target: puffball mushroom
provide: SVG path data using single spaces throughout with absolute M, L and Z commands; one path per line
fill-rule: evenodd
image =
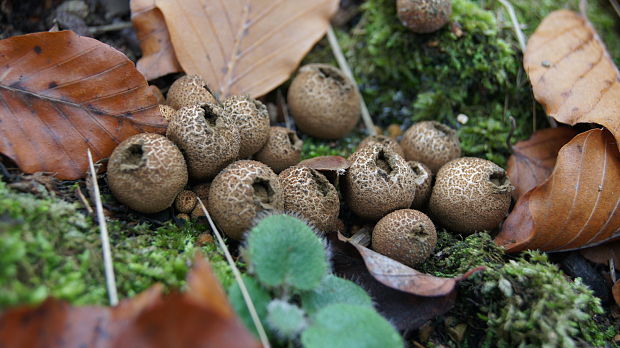
M 397 0 L 396 3 L 398 17 L 404 25 L 416 33 L 431 33 L 443 27 L 449 20 L 452 11 L 450 0 Z
M 236 125 L 240 132 L 240 148 L 238 158 L 244 159 L 249 157 L 257 152 L 264 146 L 268 139 L 269 135 L 270 121 L 268 112 L 266 107 L 263 103 L 248 96 L 231 96 L 223 100 L 222 104 L 227 111 L 231 114 L 231 120 Z
M 112 153 L 108 162 L 107 181 L 112 193 L 120 202 L 137 211 L 144 213 L 155 213 L 170 207 L 178 193 L 182 191 L 188 180 L 188 173 L 185 161 L 181 152 L 175 144 L 162 135 L 147 133 L 141 133 L 130 137 L 119 144 Z
M 430 168 L 432 172 L 436 173 L 444 164 L 453 159 L 460 157 L 461 153 L 460 144 L 456 131 L 436 121 L 423 121 L 412 125 L 404 134 L 400 144 L 404 151 L 406 160 L 422 162 Z
M 265 145 L 256 153 L 255 158 L 257 160 L 268 165 L 276 174 L 287 168 L 300 162 L 303 143 L 297 136 L 295 132 L 283 127 L 271 126 L 269 132 L 269 136 Z
M 206 103 L 217 103 L 217 101 L 210 91 L 205 80 L 197 75 L 185 75 L 175 81 L 170 87 L 168 91 L 166 103 L 174 109 L 179 109 L 183 107 Z

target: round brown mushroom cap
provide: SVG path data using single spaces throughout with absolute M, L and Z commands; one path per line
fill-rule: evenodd
M 175 109 L 179 109 L 183 107 L 206 103 L 210 103 L 217 104 L 217 100 L 212 95 L 207 86 L 207 82 L 198 75 L 185 75 L 176 80 L 170 87 L 168 91 L 166 103 Z
M 431 33 L 443 27 L 449 20 L 452 10 L 450 0 L 397 0 L 396 4 L 398 17 L 403 24 L 414 32 L 419 33 Z
M 338 69 L 332 66 L 323 64 L 309 64 L 300 68 L 298 74 L 290 85 L 288 92 L 288 102 L 290 110 L 299 130 L 314 137 L 328 139 L 338 139 L 343 137 L 353 129 L 359 120 L 361 109 L 360 105 L 361 99 L 356 87 L 353 82 Z
M 461 153 L 460 144 L 457 134 L 455 130 L 435 121 L 424 121 L 412 125 L 404 134 L 400 144 L 404 151 L 406 160 L 411 161 L 419 161 L 426 165 L 435 173 L 446 163 L 453 159 L 460 157 Z
M 108 162 L 107 179 L 109 187 L 113 194 L 120 202 L 137 211 L 144 213 L 153 213 L 161 211 L 171 206 L 178 193 L 183 190 L 188 180 L 188 173 L 185 161 L 181 152 L 172 142 L 162 135 L 147 133 L 142 133 L 130 137 L 119 144 L 112 153 Z
M 231 164 L 216 176 L 211 185 L 209 196 L 209 212 L 223 232 L 231 238 L 241 240 L 246 230 L 250 228 L 258 213 L 262 211 L 281 211 L 284 206 L 281 187 L 276 174 L 266 165 L 257 161 L 241 160 Z
M 382 218 L 375 226 L 372 233 L 372 246 L 373 250 L 411 267 L 415 267 L 425 261 L 432 254 L 437 242 L 437 236 L 435 226 L 429 217 L 420 211 L 411 209 L 402 209 L 393 212 Z
M 510 206 L 512 186 L 503 168 L 488 160 L 470 157 L 463 157 L 451 161 L 442 167 L 437 174 L 430 199 L 429 208 L 435 222 L 455 232 L 466 233 L 471 233 L 482 230 L 491 230 L 497 227 L 507 214 Z
M 299 166 L 295 166 L 282 171 L 278 176 L 282 190 L 284 201 L 284 208 L 286 211 L 296 213 L 313 225 L 322 232 L 329 232 L 334 230 L 337 222 L 340 206 L 338 194 L 334 186 L 327 180 L 325 176 L 316 170 L 307 167 Z
M 367 137 L 361 141 L 357 148 L 358 150 L 367 145 L 371 143 L 380 143 L 384 144 L 388 146 L 395 152 L 404 158 L 405 156 L 403 150 L 396 140 L 387 136 L 381 135 L 373 135 Z
M 420 162 L 416 161 L 408 161 L 408 163 L 412 169 L 414 173 L 416 186 L 416 192 L 415 197 L 412 203 L 411 208 L 416 209 L 420 209 L 425 208 L 430 198 L 432 190 L 432 182 L 433 176 L 432 172 L 429 167 Z
M 415 196 L 416 185 L 413 171 L 406 161 L 389 147 L 383 144 L 375 143 L 364 147 L 350 156 L 349 160 L 351 164 L 345 176 L 345 196 L 351 210 L 358 216 L 375 221 L 392 211 L 399 209 L 409 208 Z
M 266 107 L 263 103 L 248 96 L 230 96 L 221 103 L 231 115 L 231 119 L 240 131 L 240 143 L 239 158 L 244 159 L 250 157 L 262 148 L 265 144 L 269 136 L 270 121 L 268 112 Z
M 190 177 L 199 180 L 211 179 L 225 167 L 236 159 L 239 151 L 240 137 L 238 129 L 232 122 L 228 113 L 221 107 L 215 104 L 206 103 L 180 109 L 176 112 L 173 120 L 169 123 L 166 136 L 171 140 L 183 151 L 187 161 Z
M 177 196 L 174 202 L 174 206 L 177 212 L 184 213 L 189 213 L 193 210 L 196 205 L 197 201 L 197 196 L 194 192 L 187 190 L 182 190 Z
M 255 155 L 255 159 L 271 167 L 274 172 L 278 173 L 287 168 L 296 165 L 301 159 L 301 154 L 303 143 L 297 136 L 295 132 L 283 127 L 274 126 L 270 127 L 269 136 L 266 143 Z
M 161 112 L 162 116 L 166 121 L 170 122 L 172 119 L 176 111 L 175 109 L 168 105 L 163 104 L 159 104 L 160 114 Z

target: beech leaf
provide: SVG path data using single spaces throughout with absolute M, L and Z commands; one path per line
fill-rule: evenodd
M 90 148 L 95 161 L 109 156 L 116 145 L 131 135 L 143 132 L 164 132 L 166 124 L 160 113 L 156 99 L 143 77 L 125 55 L 113 48 L 94 39 L 79 36 L 70 31 L 27 34 L 0 40 L 0 151 L 16 162 L 23 172 L 30 173 L 42 171 L 56 173 L 59 179 L 76 179 L 84 176 L 87 166 L 86 149 Z
M 512 194 L 515 200 L 527 192 L 545 181 L 552 172 L 555 165 L 558 152 L 562 146 L 572 139 L 578 133 L 571 128 L 561 127 L 557 128 L 548 128 L 536 132 L 527 140 L 516 143 L 513 147 L 513 152 L 508 161 L 507 172 L 511 182 L 515 189 Z
M 136 68 L 143 74 L 147 80 L 152 80 L 167 74 L 178 72 L 182 70 L 175 55 L 166 24 L 163 16 L 161 12 L 155 5 L 155 0 L 130 0 L 131 18 L 140 46 L 142 53 L 142 57 L 137 61 Z
M 620 237 L 620 155 L 614 136 L 606 129 L 593 129 L 576 136 L 559 151 L 555 167 L 550 177 L 541 185 L 524 194 L 517 202 L 513 210 L 504 223 L 501 231 L 495 239 L 496 243 L 505 247 L 510 253 L 528 249 L 539 249 L 545 251 L 563 251 L 593 246 Z
M 177 58 L 186 73 L 199 75 L 205 79 L 212 90 L 223 96 L 248 94 L 252 97 L 258 97 L 267 93 L 288 79 L 306 54 L 327 31 L 330 17 L 338 8 L 338 0 L 248 0 L 244 1 L 180 0 L 156 0 L 156 5 L 163 13 Z
M 610 57 L 603 43 L 588 20 L 579 14 L 568 10 L 560 10 L 551 13 L 543 20 L 529 40 L 524 56 L 524 67 L 531 81 L 535 98 L 542 104 L 547 114 L 560 122 L 572 125 L 579 123 L 596 123 L 604 126 L 610 130 L 617 140 L 620 140 L 620 74 Z
M 220 286 L 207 262 L 201 258 L 196 258 L 195 266 L 190 273 L 189 290 L 185 293 L 172 293 L 164 296 L 161 285 L 156 285 L 130 299 L 124 300 L 116 307 L 102 307 L 96 306 L 74 307 L 65 302 L 51 298 L 36 307 L 20 307 L 11 309 L 0 316 L 0 341 L 6 347 L 41 347 L 45 346 L 82 347 L 181 347 L 198 346 L 227 347 L 260 347 L 260 345 L 234 315 Z

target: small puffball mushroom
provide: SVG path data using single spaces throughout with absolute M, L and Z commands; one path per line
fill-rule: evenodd
M 183 108 L 178 110 L 168 126 L 167 137 L 175 143 L 185 154 L 189 170 L 190 177 L 198 180 L 211 179 L 225 167 L 236 159 L 239 150 L 240 138 L 239 132 L 230 119 L 230 115 L 221 107 L 215 104 L 206 103 Z
M 286 211 L 296 213 L 313 225 L 322 232 L 329 232 L 335 230 L 339 213 L 340 205 L 338 193 L 333 185 L 327 180 L 325 176 L 316 170 L 307 167 L 299 166 L 293 166 L 281 172 L 278 177 L 282 188 L 284 203 L 284 208 Z
M 144 213 L 155 213 L 170 207 L 178 193 L 182 191 L 188 180 L 188 172 L 182 153 L 172 142 L 162 135 L 147 133 L 141 133 L 130 137 L 119 144 L 112 153 L 108 162 L 107 179 L 112 194 L 122 203 L 135 210 Z
M 418 161 L 424 163 L 435 173 L 440 169 L 442 165 L 455 158 L 460 157 L 461 153 L 460 144 L 456 131 L 436 121 L 424 121 L 412 125 L 405 133 L 400 144 L 404 151 L 406 160 L 411 161 Z
M 194 192 L 187 190 L 182 190 L 177 196 L 174 203 L 174 206 L 177 212 L 190 214 L 196 205 L 197 201 L 197 196 Z
M 257 160 L 268 165 L 276 173 L 278 173 L 285 169 L 298 163 L 301 159 L 301 154 L 303 143 L 297 136 L 295 132 L 283 127 L 272 126 L 274 127 L 270 127 L 269 137 L 263 148 L 256 153 L 255 158 Z
M 415 184 L 413 171 L 406 161 L 385 144 L 375 143 L 364 147 L 353 154 L 349 157 L 350 166 L 345 177 L 345 196 L 351 210 L 360 217 L 376 221 L 388 213 L 398 209 L 409 208 L 415 196 Z
M 420 162 L 414 161 L 409 161 L 407 162 L 413 170 L 415 176 L 416 190 L 416 194 L 412 204 L 411 208 L 416 209 L 420 209 L 424 208 L 427 204 L 431 194 L 432 190 L 432 182 L 433 176 L 431 170 L 427 166 Z
M 445 25 L 449 20 L 452 11 L 450 0 L 396 0 L 397 16 L 404 25 L 416 33 L 428 33 L 436 31 Z
M 437 236 L 435 226 L 429 217 L 420 211 L 411 209 L 402 209 L 393 212 L 382 218 L 375 226 L 372 233 L 372 246 L 373 250 L 411 267 L 415 267 L 425 261 L 432 254 L 437 242 Z
M 291 112 L 299 130 L 315 137 L 327 139 L 338 139 L 343 137 L 353 129 L 359 120 L 361 112 L 361 98 L 354 83 L 338 69 L 332 66 L 323 64 L 309 64 L 300 68 L 298 74 L 294 79 L 288 91 L 288 101 Z
M 483 230 L 491 230 L 497 227 L 507 214 L 510 206 L 512 187 L 504 169 L 492 162 L 484 159 L 469 157 L 464 157 L 450 161 L 439 170 L 432 192 L 429 205 L 430 212 L 436 222 L 454 232 L 467 233 Z
M 173 116 L 176 111 L 176 110 L 168 105 L 163 104 L 159 104 L 160 113 L 165 120 L 169 122 L 171 121 Z
M 207 204 L 211 182 L 207 182 L 205 183 L 201 183 L 194 186 L 190 189 L 197 195 L 197 197 L 201 199 L 206 206 Z
M 179 109 L 183 107 L 196 105 L 197 104 L 210 103 L 217 104 L 217 100 L 213 96 L 210 91 L 205 80 L 196 75 L 185 75 L 175 81 L 170 87 L 168 91 L 166 103 L 175 109 Z
M 388 146 L 395 152 L 404 158 L 404 152 L 400 145 L 399 145 L 397 141 L 387 136 L 381 135 L 375 135 L 373 136 L 369 136 L 362 140 L 358 146 L 358 150 L 367 145 L 371 143 L 382 143 Z
M 261 149 L 265 144 L 269 136 L 270 121 L 268 112 L 266 107 L 263 103 L 248 96 L 230 96 L 223 101 L 222 104 L 232 116 L 231 119 L 240 131 L 240 143 L 239 158 L 244 159 L 249 157 Z
M 212 182 L 209 197 L 209 212 L 222 231 L 231 238 L 241 240 L 244 234 L 251 226 L 258 213 L 262 211 L 278 211 L 283 209 L 284 205 L 281 187 L 277 175 L 265 164 L 249 160 L 241 160 L 231 164 L 218 174 Z

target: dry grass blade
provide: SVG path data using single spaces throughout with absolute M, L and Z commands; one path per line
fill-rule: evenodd
M 97 215 L 97 218 L 100 230 L 103 253 L 106 283 L 108 292 L 110 305 L 115 307 L 118 303 L 118 298 L 114 272 L 108 233 L 104 215 L 96 173 L 94 166 L 90 149 L 87 150 L 90 174 L 92 178 L 92 185 L 93 183 L 95 197 L 94 197 Z
M 215 225 L 208 211 L 199 197 L 198 199 L 198 203 L 203 211 L 217 239 L 220 246 L 224 252 L 227 261 L 232 270 L 241 292 L 248 308 L 248 310 L 259 335 L 261 342 L 265 348 L 269 348 L 270 344 L 263 326 L 259 318 L 253 302 L 242 279 L 241 274 L 236 265 L 219 231 Z

